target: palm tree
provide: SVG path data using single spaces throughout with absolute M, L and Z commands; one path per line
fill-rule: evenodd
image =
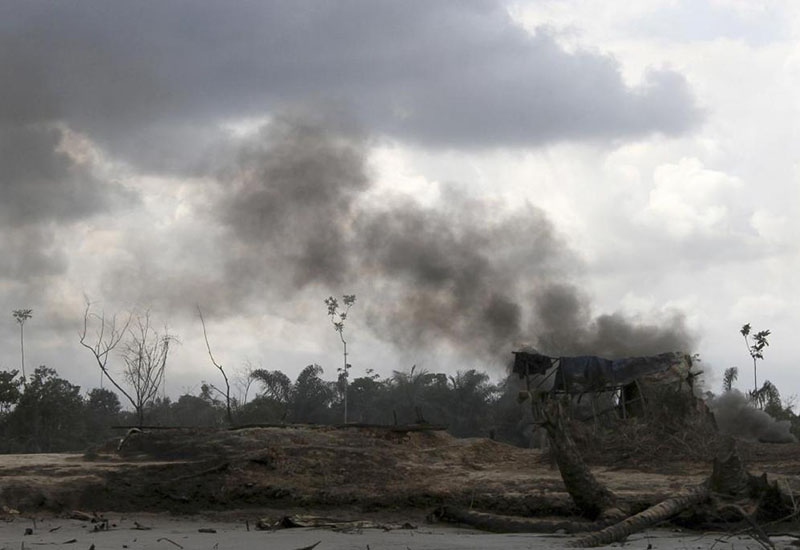
M 26 378 L 24 358 L 24 322 L 32 317 L 32 309 L 19 309 L 17 310 L 13 310 L 12 315 L 20 326 L 21 350 L 21 367 L 23 384 L 26 385 Z

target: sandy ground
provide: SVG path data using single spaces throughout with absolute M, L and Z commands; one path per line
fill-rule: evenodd
M 480 510 L 523 515 L 567 514 L 572 505 L 555 466 L 539 451 L 517 448 L 483 439 L 455 439 L 443 433 L 399 434 L 369 431 L 292 428 L 205 432 L 186 431 L 146 433 L 132 440 L 123 453 L 116 453 L 116 442 L 87 454 L 0 455 L 0 550 L 48 547 L 76 549 L 236 549 L 298 550 L 320 541 L 317 550 L 523 549 L 561 548 L 575 538 L 555 535 L 492 534 L 425 522 L 424 517 L 440 504 L 458 504 Z M 711 467 L 707 462 L 670 461 L 637 470 L 623 465 L 594 465 L 593 472 L 622 498 L 632 502 L 645 497 L 654 502 L 705 479 Z M 755 549 L 764 547 L 747 536 L 656 530 L 631 536 L 623 546 L 638 549 Z M 314 513 L 330 517 L 385 522 L 411 522 L 417 528 L 392 530 L 370 529 L 347 533 L 321 529 L 255 530 L 258 518 Z M 756 446 L 749 451 L 750 467 L 800 492 L 800 445 Z M 95 531 L 97 523 L 67 519 L 76 510 L 101 513 L 108 521 L 108 530 Z M 773 538 L 778 548 L 791 548 L 792 537 Z M 149 529 L 137 529 L 135 521 Z
M 388 531 L 372 529 L 349 533 L 318 529 L 289 529 L 274 531 L 258 531 L 252 528 L 248 531 L 244 521 L 223 522 L 194 517 L 180 518 L 139 514 L 133 515 L 107 515 L 111 526 L 108 531 L 92 532 L 92 523 L 56 518 L 39 518 L 35 522 L 30 518 L 18 517 L 0 524 L 0 550 L 23 550 L 27 548 L 65 548 L 73 550 L 102 549 L 225 550 L 243 549 L 296 550 L 318 543 L 316 550 L 428 550 L 473 549 L 502 550 L 564 548 L 573 537 L 553 535 L 491 534 L 465 529 L 423 525 L 418 528 Z M 701 534 L 671 530 L 655 530 L 631 536 L 624 548 L 678 550 L 714 548 L 720 550 L 763 549 L 761 545 L 750 538 L 716 533 Z M 791 548 L 792 536 L 775 537 L 776 548 Z M 209 529 L 215 532 L 202 533 L 198 529 Z M 25 536 L 26 527 L 34 532 Z M 605 548 L 620 548 L 620 543 Z M 136 529 L 137 523 L 148 530 Z
M 484 439 L 455 439 L 443 433 L 398 434 L 322 429 L 271 429 L 207 432 L 180 431 L 146 433 L 130 441 L 122 454 L 116 453 L 116 442 L 88 457 L 80 454 L 0 455 L 0 504 L 24 512 L 77 510 L 166 511 L 185 514 L 201 510 L 247 507 L 324 508 L 356 505 L 367 511 L 407 508 L 431 509 L 446 502 L 496 512 L 527 515 L 545 506 L 563 511 L 572 507 L 557 469 L 538 450 L 522 449 Z M 606 466 L 594 467 L 595 474 L 624 498 L 658 497 L 697 483 L 707 475 L 711 465 L 676 461 L 658 471 L 647 472 Z

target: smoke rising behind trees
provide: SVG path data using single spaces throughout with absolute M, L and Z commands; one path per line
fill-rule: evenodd
M 739 391 L 734 389 L 713 398 L 709 401 L 709 407 L 713 411 L 716 421 L 721 433 L 752 440 L 758 440 L 773 443 L 797 442 L 797 438 L 790 431 L 792 423 L 788 420 L 777 420 L 764 411 L 754 407 L 752 401 Z
M 363 200 L 372 190 L 364 136 L 351 130 L 328 126 L 309 116 L 284 114 L 264 128 L 255 140 L 244 147 L 235 165 L 221 170 L 223 190 L 211 209 L 225 232 L 222 288 L 240 288 L 240 301 L 273 290 L 286 297 L 310 287 L 335 288 L 351 281 L 376 291 L 366 304 L 368 324 L 378 337 L 402 347 L 434 345 L 443 342 L 455 350 L 488 358 L 507 353 L 522 342 L 531 342 L 544 353 L 593 353 L 613 357 L 693 349 L 694 340 L 679 313 L 660 322 L 637 322 L 618 313 L 596 316 L 589 297 L 571 280 L 581 264 L 542 210 L 531 204 L 512 205 L 511 209 L 469 196 L 453 187 L 445 188 L 436 204 L 425 205 L 411 197 L 390 197 L 380 201 Z

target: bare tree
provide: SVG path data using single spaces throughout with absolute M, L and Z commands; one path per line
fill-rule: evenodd
M 225 390 L 224 392 L 211 383 L 207 386 L 225 397 L 226 403 L 226 411 L 228 423 L 232 426 L 234 424 L 233 419 L 231 406 L 230 383 L 226 373 L 222 365 L 216 362 L 211 349 L 204 320 L 200 306 L 198 304 L 197 309 L 201 322 L 205 341 L 210 359 L 213 365 L 219 370 L 223 377 L 225 385 Z
M 18 323 L 20 327 L 21 357 L 21 366 L 23 385 L 27 385 L 26 379 L 24 349 L 24 322 L 32 317 L 32 309 L 19 309 L 17 310 L 13 310 L 12 315 Z
M 132 319 L 132 313 L 128 314 L 123 323 L 118 325 L 116 314 L 107 319 L 103 310 L 99 314 L 91 312 L 91 303 L 87 298 L 84 313 L 83 333 L 79 334 L 80 344 L 92 353 L 101 371 L 101 383 L 104 376 L 110 380 L 113 385 L 131 404 L 135 406 L 135 400 L 115 379 L 109 372 L 108 364 L 110 354 L 118 347 L 125 335 Z M 89 336 L 89 325 L 97 325 L 93 337 Z
M 144 316 L 136 316 L 132 313 L 128 313 L 123 322 L 118 323 L 117 315 L 107 318 L 104 312 L 92 313 L 91 302 L 87 299 L 84 315 L 83 331 L 79 336 L 81 345 L 92 353 L 102 373 L 127 400 L 135 410 L 139 425 L 143 424 L 145 407 L 155 396 L 163 378 L 170 345 L 176 338 L 166 332 L 162 335 L 152 328 L 148 311 Z M 110 370 L 109 365 L 110 356 L 118 347 L 125 366 L 123 372 L 124 381 L 131 387 L 127 390 L 117 380 Z M 90 336 L 90 325 L 95 326 L 94 337 Z M 135 326 L 130 327 L 135 317 Z M 128 340 L 124 341 L 127 333 Z
M 235 400 L 238 408 L 246 405 L 248 401 L 250 388 L 255 380 L 253 374 L 257 369 L 248 358 L 242 366 L 234 371 L 233 378 L 233 385 L 235 388 L 237 393 Z
M 135 409 L 139 426 L 143 425 L 145 408 L 156 396 L 163 380 L 170 347 L 175 338 L 167 332 L 166 327 L 162 335 L 152 327 L 149 310 L 143 315 L 135 317 L 135 324 L 128 329 L 129 335 L 128 340 L 124 342 L 121 353 L 125 365 L 124 376 L 132 391 L 132 395 L 128 397 Z

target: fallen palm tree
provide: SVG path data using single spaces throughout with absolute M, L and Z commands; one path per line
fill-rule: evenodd
M 794 519 L 800 516 L 791 492 L 782 491 L 775 481 L 770 482 L 766 475 L 754 476 L 746 471 L 736 449 L 735 443 L 730 440 L 723 454 L 715 459 L 711 476 L 702 483 L 692 487 L 687 491 L 665 499 L 635 513 L 610 490 L 597 479 L 584 461 L 575 443 L 564 426 L 560 409 L 556 406 L 549 411 L 542 407 L 538 411 L 547 434 L 551 449 L 566 489 L 583 518 L 560 521 L 511 517 L 445 506 L 436 510 L 432 516 L 436 519 L 466 524 L 482 529 L 497 532 L 541 532 L 590 533 L 571 544 L 576 547 L 594 547 L 615 542 L 690 510 L 699 517 L 726 522 L 744 522 L 756 530 L 759 522 Z

